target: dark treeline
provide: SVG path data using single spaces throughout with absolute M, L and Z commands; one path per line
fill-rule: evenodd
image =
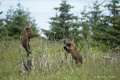
M 49 40 L 59 40 L 67 38 L 70 39 L 74 39 L 76 43 L 77 42 L 81 40 L 91 40 L 91 43 L 94 44 L 96 43 L 98 45 L 102 43 L 103 44 L 108 45 L 114 47 L 118 47 L 120 44 L 120 4 L 120 0 L 110 0 L 105 4 L 104 5 L 100 3 L 99 4 L 96 0 L 93 4 L 94 5 L 85 6 L 83 10 L 80 11 L 81 17 L 76 16 L 69 11 L 73 8 L 75 8 L 69 4 L 65 1 L 62 1 L 59 7 L 55 7 L 54 10 L 56 11 L 56 15 L 55 16 L 50 18 L 51 21 L 49 22 L 50 26 L 50 30 L 42 30 Z M 30 12 L 28 12 L 28 10 L 25 11 L 21 4 L 18 4 L 16 9 L 14 9 L 10 7 L 10 9 L 8 9 L 6 17 L 3 19 L 0 18 L 0 39 L 4 39 L 4 37 L 11 37 L 18 38 L 22 31 L 24 27 L 28 26 L 29 24 L 29 20 Z M 33 30 L 33 32 L 37 33 L 38 31 L 36 27 L 37 25 L 34 19 L 31 19 L 31 27 Z M 106 9 L 107 13 L 106 15 L 104 12 L 104 10 L 101 10 L 101 5 Z M 2 15 L 2 11 L 0 11 L 0 15 Z

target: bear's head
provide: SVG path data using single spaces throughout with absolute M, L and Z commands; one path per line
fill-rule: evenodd
M 29 27 L 25 27 L 25 30 L 27 33 L 31 33 L 32 31 L 33 30 Z
M 71 48 L 75 47 L 75 45 L 73 41 L 68 42 L 64 41 L 64 43 L 67 47 Z

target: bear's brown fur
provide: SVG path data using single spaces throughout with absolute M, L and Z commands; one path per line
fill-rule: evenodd
M 77 48 L 75 45 L 71 40 L 70 42 L 66 42 L 65 40 L 64 43 L 65 44 L 64 48 L 68 53 L 71 53 L 74 60 L 75 60 L 76 63 L 81 62 L 82 63 L 82 57 L 78 50 L 77 50 Z M 66 47 L 66 46 L 68 46 Z M 68 47 L 68 48 L 67 48 Z
M 32 30 L 30 27 L 26 27 L 25 26 L 24 31 L 22 35 L 21 41 L 22 45 L 25 49 L 28 54 L 31 54 L 30 49 L 30 38 L 37 37 L 39 36 L 37 35 L 31 34 Z

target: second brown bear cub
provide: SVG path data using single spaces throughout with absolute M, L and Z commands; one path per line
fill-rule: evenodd
M 77 48 L 74 43 L 71 40 L 70 42 L 66 42 L 65 40 L 64 43 L 65 44 L 64 48 L 68 53 L 71 53 L 74 60 L 75 60 L 76 63 L 80 62 L 82 64 L 82 57 L 78 50 L 77 50 Z M 66 47 L 66 46 L 68 46 Z M 69 47 L 67 48 L 67 47 Z

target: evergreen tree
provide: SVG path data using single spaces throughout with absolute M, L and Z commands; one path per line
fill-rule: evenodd
M 110 45 L 115 47 L 116 46 L 120 45 L 120 5 L 119 7 L 120 1 L 118 0 L 110 0 L 109 4 L 105 5 L 105 8 L 106 6 L 109 12 L 109 16 L 105 16 L 104 18 L 104 22 L 103 23 L 107 24 L 105 25 L 106 27 L 105 33 L 107 34 L 105 34 L 106 36 L 103 41 L 106 42 L 108 42 Z
M 73 15 L 74 14 L 70 13 L 70 10 L 74 7 L 66 3 L 66 1 L 62 1 L 62 4 L 61 2 L 60 7 L 56 7 L 53 9 L 55 9 L 57 13 L 55 17 L 51 17 L 50 20 L 51 18 L 51 22 L 49 22 L 50 24 L 50 30 L 43 30 L 44 34 L 49 38 L 47 39 L 52 39 L 50 40 L 54 39 L 59 40 L 65 38 L 67 38 L 72 39 L 70 38 L 77 40 L 78 37 L 76 36 L 79 36 L 80 32 L 79 31 L 79 24 L 78 17 Z
M 90 26 L 89 24 L 90 18 L 89 14 L 91 14 L 87 12 L 86 9 L 87 8 L 86 5 L 81 13 L 82 17 L 81 16 L 80 20 L 81 18 L 80 25 L 82 28 L 81 34 L 84 39 L 87 39 L 88 31 L 88 30 Z
M 91 24 L 92 22 L 91 27 L 91 34 L 93 39 L 97 41 L 101 41 L 101 40 L 104 35 L 103 36 L 104 30 L 103 31 L 104 27 L 102 22 L 103 18 L 101 18 L 105 15 L 102 15 L 102 12 L 104 11 L 100 10 L 100 5 L 99 5 L 97 0 L 93 3 L 93 6 L 89 8 L 92 10 L 89 12 L 91 16 L 90 19 Z
M 17 8 L 15 10 L 10 7 L 10 8 L 7 12 L 6 18 L 5 21 L 6 23 L 5 28 L 7 28 L 7 32 L 8 36 L 14 37 L 15 38 L 19 38 L 19 35 L 23 32 L 24 28 L 24 27 L 28 27 L 29 26 L 29 22 L 30 12 L 23 10 L 25 9 L 21 6 L 20 2 L 17 6 Z M 38 32 L 38 29 L 37 31 L 35 20 L 31 20 L 31 25 L 34 32 Z
M 100 7 L 97 1 L 94 2 L 92 8 L 90 5 L 89 7 L 89 11 L 86 11 L 87 7 L 85 6 L 83 11 L 81 13 L 82 17 L 81 18 L 81 24 L 80 22 L 82 29 L 82 34 L 83 38 L 85 38 L 86 39 L 88 34 L 90 34 L 94 40 L 95 40 L 99 41 L 101 37 L 101 31 L 103 30 L 100 30 L 104 27 L 102 27 L 103 23 L 102 25 L 102 19 L 103 15 L 102 14 L 102 10 L 100 10 Z
M 0 40 L 2 37 L 3 36 L 5 35 L 4 22 L 3 24 L 4 19 L 2 18 L 0 18 Z M 0 11 L 0 15 L 2 15 L 3 11 Z M 0 4 L 1 6 L 1 1 Z

